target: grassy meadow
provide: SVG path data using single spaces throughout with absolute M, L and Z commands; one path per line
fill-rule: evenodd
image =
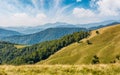
M 0 66 L 0 75 L 120 75 L 120 64 L 112 64 L 104 65 L 106 64 L 102 65 L 104 64 L 99 64 L 97 65 L 28 65 L 16 66 L 4 65 Z
M 13 45 L 18 49 L 22 48 L 27 47 L 27 45 Z

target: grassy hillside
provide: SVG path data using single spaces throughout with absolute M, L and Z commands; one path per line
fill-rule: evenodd
M 105 65 L 99 64 L 101 65 L 33 65 L 17 66 L 12 66 L 8 65 L 10 66 L 6 65 L 0 66 L 0 75 L 119 75 L 120 73 L 120 64 L 109 65 Z
M 95 30 L 91 32 L 91 36 L 89 38 L 81 40 L 80 43 L 74 43 L 68 46 L 63 48 L 53 55 L 48 58 L 48 59 L 41 62 L 39 63 L 46 64 L 90 64 L 92 62 L 93 58 L 94 55 L 95 57 L 95 55 L 100 58 L 99 59 L 100 63 L 107 63 L 118 62 L 119 64 L 120 54 L 120 25 L 113 25 L 115 26 L 111 26 L 99 29 L 97 31 L 99 31 L 99 35 L 98 33 L 97 35 L 96 30 Z M 89 44 L 86 42 L 88 40 L 93 44 Z
M 76 32 L 72 34 L 67 35 L 61 38 L 56 40 L 48 41 L 44 42 L 29 46 L 22 45 L 16 44 L 18 45 L 14 44 L 5 42 L 5 45 L 4 42 L 0 42 L 0 64 L 11 64 L 15 65 L 28 64 L 33 64 L 45 59 L 49 58 L 48 57 L 56 52 L 62 48 L 67 46 L 71 44 L 71 43 L 78 42 L 84 38 L 88 37 L 89 36 L 89 32 L 86 32 L 82 31 L 80 32 Z
M 27 45 L 14 45 L 14 47 L 16 47 L 18 49 L 27 47 Z

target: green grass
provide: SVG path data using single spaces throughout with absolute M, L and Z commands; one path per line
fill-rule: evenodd
M 82 40 L 82 41 L 79 42 L 81 43 L 74 43 L 60 50 L 54 54 L 52 55 L 46 60 L 40 62 L 37 64 L 78 64 L 76 65 L 83 64 L 90 64 L 94 55 L 97 55 L 99 57 L 100 61 L 100 63 L 105 63 L 103 64 L 109 63 L 114 60 L 116 60 L 115 56 L 120 55 L 120 25 L 114 25 L 116 26 L 111 26 L 99 29 L 98 30 L 100 34 L 96 34 L 95 31 L 97 30 L 93 31 L 92 32 L 92 33 L 90 37 Z M 90 45 L 89 46 L 86 42 L 86 40 L 89 40 L 93 43 Z
M 30 65 L 14 66 L 6 65 L 0 66 L 0 75 L 120 75 L 120 64 L 112 64 L 106 65 L 101 64 L 97 65 Z

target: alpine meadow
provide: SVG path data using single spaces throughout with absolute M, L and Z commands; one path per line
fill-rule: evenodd
M 0 75 L 120 75 L 120 17 L 120 0 L 0 0 Z

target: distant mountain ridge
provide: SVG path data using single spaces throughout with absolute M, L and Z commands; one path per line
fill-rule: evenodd
M 77 29 L 77 26 L 76 26 L 72 24 L 65 23 L 59 22 L 55 22 L 57 23 L 48 23 L 43 25 L 30 27 L 5 27 L 5 29 L 8 29 L 20 32 L 26 34 L 31 34 L 39 32 L 49 28 L 75 28 L 76 27 Z
M 68 34 L 70 34 L 74 32 L 84 31 L 88 31 L 87 30 L 86 28 L 49 28 L 47 29 L 37 33 L 25 35 L 18 36 L 20 35 L 16 36 L 12 36 L 3 38 L 1 40 L 6 41 L 13 42 L 11 43 L 25 44 L 34 44 L 39 43 L 45 41 L 54 40 L 59 38 Z
M 108 20 L 109 21 L 105 21 L 96 23 L 82 24 L 78 24 L 79 27 L 88 28 L 97 27 L 102 26 L 106 27 L 104 26 L 107 26 L 118 24 L 120 23 L 120 21 Z M 115 23 L 116 24 L 114 24 L 114 23 Z
M 4 37 L 5 38 L 1 38 L 0 40 L 7 41 L 14 43 L 23 44 L 34 44 L 46 41 L 57 39 L 65 35 L 70 34 L 74 32 L 80 31 L 82 30 L 86 30 L 84 31 L 89 30 L 93 30 L 101 28 L 108 26 L 111 26 L 116 24 L 120 24 L 120 22 L 110 21 L 105 21 L 107 22 L 102 22 L 105 24 L 99 23 L 94 23 L 93 25 L 91 24 L 92 25 L 88 24 L 88 25 L 86 24 L 84 27 L 89 25 L 91 26 L 85 28 L 81 28 L 84 26 L 79 25 L 75 25 L 64 23 L 56 22 L 58 23 L 49 24 L 51 23 L 47 24 L 43 25 L 44 26 L 40 26 L 33 28 L 31 27 L 30 33 L 33 32 L 34 32 L 35 28 L 37 28 L 36 31 L 37 33 L 28 34 L 22 35 L 13 35 L 15 33 L 12 33 L 12 35 Z M 24 30 L 24 26 L 23 28 L 20 30 Z M 2 33 L 4 34 L 3 31 Z M 41 27 L 41 31 L 40 29 Z
M 120 22 L 114 22 L 104 25 L 95 26 L 87 29 L 92 30 L 93 30 L 105 27 L 110 26 L 117 25 L 115 24 L 120 24 Z
M 120 21 L 108 20 L 110 21 L 107 21 L 96 23 L 82 24 L 70 24 L 62 22 L 50 23 L 49 23 L 42 25 L 30 27 L 5 27 L 5 29 L 7 29 L 17 31 L 21 33 L 27 34 L 31 34 L 39 32 L 49 28 L 90 28 L 94 27 L 103 26 L 109 25 L 113 23 L 120 23 Z
M 22 34 L 16 31 L 3 29 L 4 28 L 0 28 L 0 38 L 11 36 L 18 35 L 22 35 Z

